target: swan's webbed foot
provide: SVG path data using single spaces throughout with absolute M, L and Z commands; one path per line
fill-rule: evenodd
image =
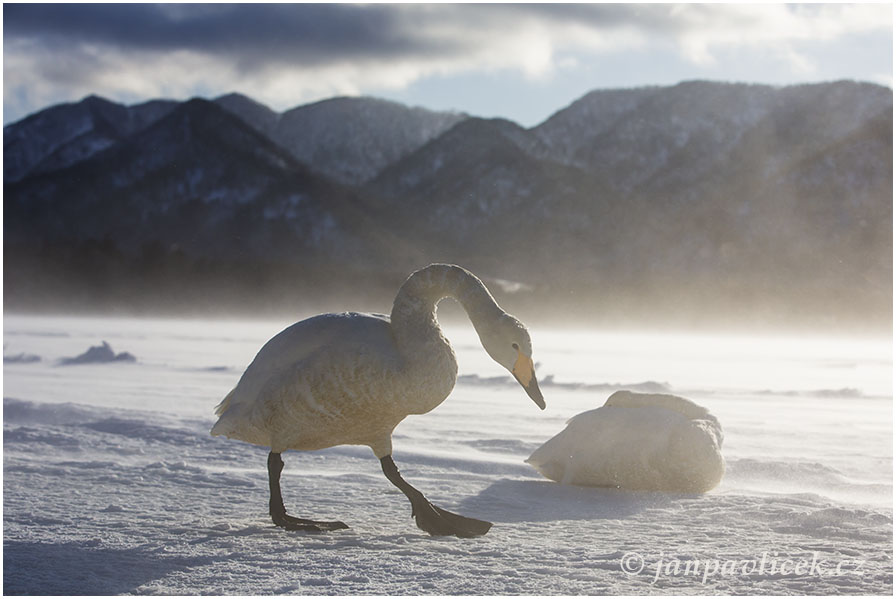
M 340 521 L 316 521 L 294 517 L 284 512 L 275 513 L 273 509 L 271 515 L 274 524 L 287 530 L 313 532 L 326 532 L 350 528 L 346 524 Z
M 271 452 L 268 458 L 269 481 L 270 487 L 270 497 L 269 512 L 273 522 L 277 526 L 292 531 L 325 532 L 350 528 L 346 524 L 340 521 L 317 521 L 297 518 L 287 514 L 283 502 L 279 481 L 283 466 L 282 458 L 279 453 Z
M 434 536 L 446 536 L 451 535 L 463 538 L 470 538 L 485 535 L 491 527 L 492 523 L 459 515 L 436 506 L 424 499 L 413 505 L 412 513 L 418 528 Z
M 381 461 L 382 468 L 387 478 L 407 496 L 412 505 L 412 516 L 420 529 L 434 536 L 446 536 L 450 535 L 466 538 L 480 536 L 486 534 L 492 526 L 490 522 L 464 517 L 438 507 L 429 502 L 421 492 L 406 482 L 401 476 L 390 455 L 383 457 Z

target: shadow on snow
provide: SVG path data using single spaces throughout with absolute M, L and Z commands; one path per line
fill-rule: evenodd
M 551 481 L 502 479 L 494 483 L 475 496 L 462 501 L 459 505 L 465 514 L 469 513 L 496 522 L 547 522 L 565 520 L 589 520 L 626 518 L 647 510 L 666 507 L 682 498 L 692 497 L 688 495 L 673 495 L 656 492 L 642 492 L 605 488 L 597 488 L 562 485 Z
M 183 570 L 213 561 L 208 558 L 178 558 L 139 548 L 122 549 L 96 548 L 80 543 L 69 542 L 56 544 L 16 541 L 4 542 L 3 561 L 3 595 L 107 595 L 133 593 L 142 585 L 164 577 L 173 572 Z

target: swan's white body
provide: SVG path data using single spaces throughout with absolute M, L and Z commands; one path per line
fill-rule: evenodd
M 670 395 L 633 393 L 628 391 L 619 391 L 611 396 L 602 407 L 579 414 L 569 420 L 565 429 L 536 450 L 527 461 L 546 477 L 562 483 L 589 486 L 619 487 L 624 489 L 700 493 L 709 491 L 719 483 L 725 471 L 725 463 L 721 454 L 722 430 L 718 420 L 704 408 L 686 399 Z
M 526 360 L 535 389 L 528 335 L 520 323 L 501 309 L 477 277 L 455 265 L 432 265 L 411 275 L 400 289 L 390 315 L 349 313 L 320 315 L 294 324 L 271 339 L 259 352 L 234 389 L 216 409 L 220 417 L 210 433 L 269 447 L 277 454 L 287 449 L 312 450 L 344 444 L 369 445 L 379 459 L 391 454 L 391 431 L 409 414 L 424 414 L 439 405 L 452 391 L 457 375 L 457 365 L 452 347 L 442 335 L 435 316 L 436 304 L 444 297 L 453 297 L 462 303 L 490 355 L 517 375 L 525 387 L 530 382 L 516 371 L 520 360 Z M 511 349 L 511 334 L 518 349 Z

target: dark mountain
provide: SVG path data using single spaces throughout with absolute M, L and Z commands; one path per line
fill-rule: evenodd
M 521 290 L 513 302 L 523 310 L 549 306 L 551 314 L 578 314 L 610 321 L 624 317 L 695 322 L 731 317 L 752 323 L 890 321 L 892 302 L 892 90 L 876 85 L 846 82 L 784 87 L 688 82 L 676 86 L 592 92 L 528 131 L 509 121 L 430 112 L 370 98 L 336 98 L 279 114 L 243 95 L 126 107 L 95 98 L 46 110 L 5 128 L 5 272 L 7 306 L 30 306 L 47 298 L 78 297 L 89 306 L 109 297 L 124 306 L 157 306 L 160 293 L 201 305 L 227 305 L 245 310 L 292 306 L 297 299 L 335 302 L 333 293 L 371 289 L 384 304 L 410 269 L 435 260 L 461 262 L 505 290 Z
M 462 122 L 415 153 L 384 170 L 366 189 L 388 213 L 395 214 L 400 226 L 425 242 L 429 257 L 460 261 L 481 272 L 503 272 L 505 277 L 530 277 L 547 269 L 554 260 L 541 251 L 545 244 L 554 243 L 554 251 L 573 250 L 580 237 L 595 232 L 589 225 L 592 216 L 609 209 L 599 183 L 580 170 L 535 158 L 521 148 L 538 144 L 531 133 L 508 121 L 472 118 Z
M 427 240 L 438 240 L 438 248 L 460 262 L 514 277 L 529 286 L 573 290 L 591 304 L 641 303 L 675 312 L 706 303 L 722 307 L 720 311 L 755 311 L 762 303 L 777 302 L 837 318 L 839 308 L 889 314 L 892 257 L 892 91 L 884 87 L 848 82 L 784 88 L 692 82 L 672 87 L 592 93 L 529 132 L 505 123 L 470 119 L 384 171 L 367 187 L 386 206 L 398 206 Z
M 411 108 L 392 102 L 370 98 L 337 98 L 295 108 L 282 114 L 274 139 L 300 160 L 336 180 L 356 185 L 373 177 L 386 166 L 415 150 L 466 116 L 450 113 L 439 113 L 420 108 Z
M 359 271 L 382 266 L 400 246 L 390 231 L 382 230 L 376 216 L 353 191 L 311 172 L 278 146 L 216 104 L 198 99 L 186 102 L 149 127 L 71 167 L 4 185 L 7 258 L 68 248 L 61 262 L 81 273 L 93 263 L 88 259 L 80 265 L 71 253 L 104 251 L 122 263 L 189 259 L 192 268 L 237 275 L 287 264 L 310 277 L 346 263 Z M 14 260 L 6 259 L 6 268 L 27 279 Z
M 214 99 L 214 102 L 241 119 L 268 138 L 273 139 L 281 115 L 268 107 L 246 96 L 236 93 L 232 93 Z
M 600 135 L 606 132 L 626 115 L 631 114 L 643 101 L 660 92 L 662 88 L 656 87 L 612 90 L 596 90 L 587 94 L 567 107 L 559 111 L 531 131 L 548 149 L 541 156 L 572 165 L 575 157 L 585 145 L 592 143 Z
M 887 110 L 841 138 L 830 138 L 797 159 L 785 162 L 754 196 L 755 209 L 777 216 L 766 220 L 762 229 L 755 232 L 757 242 L 767 250 L 765 261 L 770 272 L 801 273 L 793 278 L 794 283 L 803 283 L 806 292 L 801 300 L 811 305 L 816 297 L 826 297 L 871 313 L 892 302 L 893 142 L 892 108 Z
M 289 151 L 295 158 L 334 180 L 349 184 L 358 184 L 370 179 L 386 166 L 409 154 L 466 117 L 460 114 L 430 111 L 422 108 L 410 108 L 397 103 L 373 98 L 335 98 L 303 106 L 278 114 L 244 96 L 232 94 L 215 100 L 220 104 Z
M 580 148 L 574 158 L 575 163 L 606 174 L 611 178 L 615 188 L 625 192 L 647 188 L 653 193 L 666 194 L 691 191 L 694 184 L 712 175 L 728 158 L 729 153 L 738 145 L 744 132 L 753 127 L 767 111 L 773 89 L 765 86 L 720 85 L 703 82 L 691 82 L 678 85 L 644 100 L 634 111 Z
M 159 100 L 128 107 L 95 96 L 91 96 L 75 104 L 62 104 L 49 108 L 4 128 L 4 182 L 16 181 L 31 173 L 37 174 L 56 170 L 79 162 L 112 145 L 123 138 L 144 128 L 161 118 L 177 106 L 177 102 Z

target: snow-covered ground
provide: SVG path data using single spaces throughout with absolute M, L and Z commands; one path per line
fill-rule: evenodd
M 547 410 L 541 413 L 510 377 L 487 358 L 470 326 L 449 328 L 463 376 L 448 401 L 428 415 L 408 417 L 396 430 L 394 457 L 404 476 L 443 508 L 495 523 L 488 535 L 477 539 L 431 538 L 414 526 L 406 498 L 386 480 L 367 447 L 341 447 L 315 453 L 286 453 L 283 480 L 285 504 L 295 516 L 345 520 L 351 529 L 325 534 L 288 532 L 274 527 L 267 515 L 266 449 L 209 436 L 214 406 L 229 391 L 265 340 L 290 323 L 25 317 L 4 316 L 4 355 L 14 358 L 4 364 L 3 590 L 7 594 L 683 594 L 892 594 L 892 349 L 890 341 L 721 337 L 549 331 L 530 326 Z M 523 461 L 573 415 L 599 406 L 617 388 L 682 395 L 710 409 L 722 423 L 727 471 L 720 485 L 705 496 L 563 486 L 542 477 Z M 59 366 L 60 359 L 78 356 L 105 340 L 116 353 L 132 353 L 137 361 Z

